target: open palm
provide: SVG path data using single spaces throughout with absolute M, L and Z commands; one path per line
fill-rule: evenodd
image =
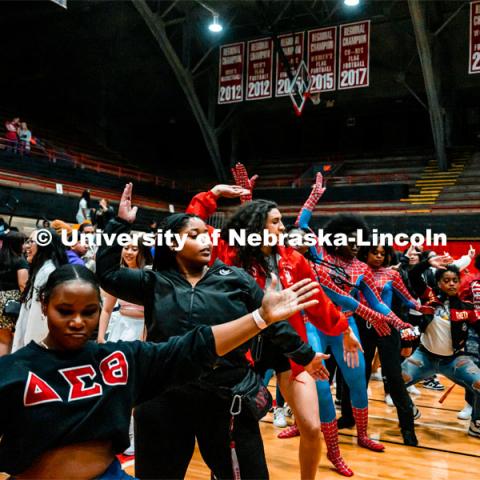
M 261 311 L 262 316 L 268 324 L 286 319 L 301 310 L 309 308 L 318 303 L 318 300 L 307 300 L 319 292 L 319 285 L 308 278 L 296 283 L 290 287 L 280 291 L 276 291 L 276 287 L 278 280 L 274 274 L 271 274 L 272 278 L 271 284 L 267 289 L 262 302 Z
M 138 208 L 131 206 L 131 202 L 133 187 L 133 183 L 128 183 L 125 187 L 122 194 L 119 206 L 118 213 L 118 217 L 131 223 L 135 221 Z

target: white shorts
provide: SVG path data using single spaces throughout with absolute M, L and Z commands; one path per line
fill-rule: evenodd
M 143 340 L 145 321 L 144 323 L 144 318 L 136 318 L 123 315 L 118 311 L 112 313 L 107 331 L 107 339 L 105 340 L 115 342 L 120 340 L 127 341 Z

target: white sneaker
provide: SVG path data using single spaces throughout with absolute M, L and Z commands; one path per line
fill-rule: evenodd
M 280 428 L 284 428 L 287 426 L 287 422 L 285 416 L 284 408 L 280 407 L 276 407 L 274 410 L 274 416 L 273 425 L 276 427 Z
M 389 407 L 393 407 L 394 405 L 393 401 L 390 394 L 387 394 L 385 397 L 385 402 Z
M 410 385 L 407 389 L 408 392 L 413 395 L 421 395 L 421 392 L 414 386 L 416 385 Z
M 378 369 L 376 372 L 372 373 L 370 379 L 373 380 L 377 381 L 381 381 L 383 380 L 382 375 L 381 369 Z
M 457 414 L 457 418 L 464 420 L 469 420 L 471 419 L 472 411 L 472 406 L 471 406 L 467 403 L 461 411 Z

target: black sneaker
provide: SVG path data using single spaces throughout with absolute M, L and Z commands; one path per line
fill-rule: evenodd
M 402 430 L 402 434 L 404 442 L 405 445 L 410 446 L 418 446 L 418 441 L 414 431 L 412 430 Z
M 338 427 L 338 429 L 351 428 L 355 426 L 355 420 L 352 418 L 350 418 L 344 417 L 343 416 L 339 418 L 337 423 Z
M 432 378 L 425 381 L 424 380 L 423 386 L 424 388 L 429 389 L 436 391 L 441 391 L 445 390 L 445 386 L 440 383 L 436 378 Z

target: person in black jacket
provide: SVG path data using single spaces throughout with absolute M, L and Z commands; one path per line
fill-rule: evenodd
M 267 326 L 317 302 L 307 299 L 315 294 L 316 284 L 305 280 L 282 292 L 268 291 L 259 309 L 230 322 L 211 327 L 199 325 L 181 337 L 172 337 L 165 343 L 158 344 L 137 341 L 97 344 L 88 340 L 98 324 L 101 306 L 100 291 L 94 274 L 83 266 L 65 265 L 54 271 L 39 293 L 43 314 L 47 317 L 48 333 L 39 343 L 33 341 L 13 354 L 0 358 L 0 459 L 0 470 L 20 478 L 71 478 L 73 474 L 78 480 L 133 478 L 122 471 L 114 455 L 123 451 L 129 443 L 128 430 L 132 406 L 148 400 L 169 388 L 193 381 L 203 375 L 209 375 L 222 356 L 260 332 L 259 317 Z
M 209 269 L 212 248 L 206 224 L 197 216 L 190 214 L 174 214 L 166 218 L 160 229 L 187 236 L 185 244 L 178 252 L 173 246 L 156 246 L 153 271 L 120 269 L 121 246 L 100 247 L 97 256 L 97 272 L 103 289 L 114 296 L 145 307 L 145 321 L 148 341 L 165 341 L 173 336 L 183 334 L 202 324 L 217 325 L 246 314 L 260 306 L 264 294 L 252 277 L 240 268 L 228 266 L 217 259 Z M 268 472 L 257 418 L 244 406 L 235 420 L 232 436 L 229 435 L 231 397 L 225 398 L 225 392 L 251 376 L 250 364 L 245 356 L 251 344 L 246 343 L 218 361 L 212 373 L 195 382 L 168 391 L 154 399 L 139 406 L 135 411 L 136 474 L 139 478 L 176 479 L 184 477 L 197 440 L 204 460 L 217 478 L 235 478 L 230 442 L 234 440 L 242 478 L 268 479 Z M 286 355 L 302 365 L 308 366 L 310 372 L 322 372 L 321 378 L 327 377 L 322 362 L 325 355 L 316 353 L 297 335 L 288 322 L 281 322 L 263 331 L 262 336 L 277 346 Z M 123 193 L 117 218 L 106 226 L 106 233 L 127 233 L 135 218 L 136 208 L 131 207 L 132 184 L 128 184 Z M 255 381 L 259 388 L 262 380 L 259 375 Z
M 452 265 L 443 266 L 436 261 L 442 257 L 431 257 L 412 268 L 410 278 L 413 286 L 423 303 L 422 310 L 424 314 L 420 328 L 422 332 L 419 348 L 402 365 L 402 372 L 405 381 L 409 386 L 436 373 L 441 373 L 473 394 L 473 409 L 471 421 L 468 432 L 469 435 L 480 438 L 480 370 L 464 351 L 469 325 L 480 333 L 480 319 L 472 303 L 461 300 L 458 295 L 460 287 L 460 276 L 459 269 Z M 435 274 L 438 292 L 428 287 L 422 273 L 431 266 L 438 267 Z

